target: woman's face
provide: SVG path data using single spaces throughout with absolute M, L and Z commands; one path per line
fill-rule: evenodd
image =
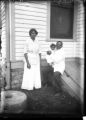
M 35 31 L 32 31 L 30 36 L 32 40 L 35 40 L 36 35 Z
M 58 49 L 62 48 L 62 43 L 60 42 L 59 41 L 56 45 L 57 50 Z

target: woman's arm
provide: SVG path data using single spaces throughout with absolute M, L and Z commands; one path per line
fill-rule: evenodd
M 26 54 L 28 54 L 27 49 L 28 51 L 28 42 L 27 40 L 24 46 L 24 57 L 26 61 L 27 65 L 27 68 L 30 68 L 31 66 L 28 59 L 28 55 Z
M 25 53 L 24 56 L 27 64 L 27 68 L 29 68 L 30 70 L 31 66 L 28 59 L 27 53 Z

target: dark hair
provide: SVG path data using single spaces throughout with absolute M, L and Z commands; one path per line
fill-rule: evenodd
M 57 46 L 56 45 L 52 43 L 50 46 L 50 48 L 53 47 Z
M 33 28 L 29 30 L 29 35 L 31 35 L 32 31 L 35 31 L 36 35 L 38 34 L 37 30 L 34 28 Z
M 63 46 L 63 42 L 61 41 L 57 41 L 56 46 L 59 42 L 61 46 Z

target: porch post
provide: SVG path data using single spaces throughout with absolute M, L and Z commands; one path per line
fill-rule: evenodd
M 9 5 L 9 1 L 6 1 L 5 4 L 5 9 L 6 23 L 6 59 L 7 63 L 6 76 L 6 86 L 7 84 L 6 89 L 8 89 L 10 88 L 10 18 Z
M 5 8 L 6 12 L 5 10 L 6 20 L 6 53 L 7 67 L 6 76 L 6 80 L 7 86 L 6 87 L 7 89 L 11 87 L 11 79 L 10 75 L 11 71 L 10 72 L 11 66 L 11 61 L 14 60 L 15 60 L 15 28 L 14 30 L 15 26 L 14 28 L 15 24 L 15 21 L 14 16 L 15 12 L 14 14 L 14 2 L 13 2 L 9 0 L 8 0 L 5 5 L 7 6 Z

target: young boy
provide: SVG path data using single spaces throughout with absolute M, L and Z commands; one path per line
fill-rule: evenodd
M 51 58 L 50 59 L 49 61 L 49 57 L 47 61 L 50 65 L 52 65 L 54 72 L 53 70 L 53 75 L 49 74 L 48 77 L 49 81 L 50 79 L 51 84 L 57 93 L 58 92 L 62 92 L 62 85 L 61 74 L 62 76 L 65 69 L 65 57 L 63 47 L 63 43 L 60 41 L 59 40 L 56 44 L 56 49 L 54 53 L 53 53 Z

